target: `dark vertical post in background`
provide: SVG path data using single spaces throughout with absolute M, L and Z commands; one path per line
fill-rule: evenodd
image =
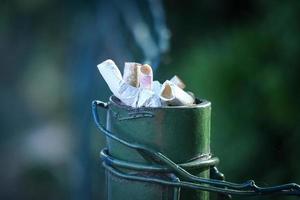
M 92 153 L 91 140 L 96 136 L 91 136 L 90 125 L 90 103 L 93 98 L 107 99 L 109 92 L 104 82 L 98 73 L 96 65 L 108 58 L 115 60 L 122 70 L 123 62 L 130 61 L 141 62 L 145 61 L 157 68 L 160 61 L 161 54 L 167 51 L 169 44 L 169 33 L 166 27 L 163 7 L 160 0 L 148 1 L 141 3 L 137 0 L 121 1 L 104 1 L 102 0 L 90 5 L 82 15 L 75 18 L 73 35 L 74 43 L 71 47 L 70 64 L 69 70 L 72 77 L 70 85 L 72 92 L 71 102 L 73 113 L 70 115 L 75 123 L 73 127 L 78 136 L 78 146 L 77 151 L 78 159 L 73 172 L 75 179 L 73 185 L 74 191 L 72 195 L 74 199 L 92 199 L 92 176 L 91 171 L 96 163 L 100 163 L 95 156 L 91 158 Z M 141 8 L 146 8 L 151 19 L 146 20 Z M 136 55 L 131 51 L 135 48 L 144 53 L 141 55 Z M 103 176 L 103 169 L 99 166 L 99 170 Z M 100 184 L 99 190 L 104 191 Z M 104 144 L 100 140 L 98 144 Z M 104 186 L 104 178 L 101 185 Z M 133 41 L 128 41 L 129 37 Z M 78 31 L 78 22 L 80 28 Z M 104 197 L 102 192 L 102 198 Z

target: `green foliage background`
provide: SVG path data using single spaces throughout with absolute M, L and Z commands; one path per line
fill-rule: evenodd
M 175 56 L 171 64 L 173 73 L 179 74 L 186 82 L 190 90 L 199 96 L 210 100 L 213 106 L 212 129 L 212 148 L 214 153 L 221 158 L 220 167 L 230 180 L 238 181 L 254 178 L 259 184 L 264 185 L 295 181 L 299 181 L 300 177 L 299 170 L 299 149 L 297 145 L 300 140 L 299 131 L 299 67 L 299 42 L 300 28 L 298 24 L 300 15 L 298 9 L 300 4 L 296 1 L 280 2 L 272 1 L 256 2 L 252 1 L 247 5 L 241 4 L 234 17 L 225 19 L 214 11 L 221 11 L 224 5 L 217 6 L 210 2 L 208 8 L 199 2 L 178 24 L 177 18 L 173 23 L 182 25 L 177 37 L 186 39 L 174 41 L 177 48 L 173 48 Z M 166 68 L 160 68 L 164 78 L 169 76 L 170 71 Z M 196 23 L 187 24 L 191 17 Z M 272 199 L 278 198 L 268 197 Z

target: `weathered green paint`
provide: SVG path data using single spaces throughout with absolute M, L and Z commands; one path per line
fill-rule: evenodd
M 179 164 L 189 162 L 196 159 L 201 155 L 210 153 L 210 130 L 211 104 L 207 101 L 200 101 L 197 105 L 190 107 L 183 106 L 154 108 L 144 108 L 134 109 L 127 106 L 121 105 L 118 99 L 113 96 L 110 98 L 107 115 L 107 128 L 117 136 L 131 142 L 141 144 L 160 152 Z M 147 183 L 137 183 L 133 181 L 122 180 L 108 173 L 107 172 L 108 194 L 108 200 L 139 199 L 146 199 L 151 200 L 164 199 L 173 199 L 174 188 Z M 136 151 L 129 148 L 111 139 L 107 139 L 108 150 L 110 155 L 115 158 L 126 161 L 136 163 L 151 164 L 147 160 Z M 209 200 L 209 192 L 181 189 L 180 196 L 180 200 Z M 195 175 L 202 177 L 209 178 L 209 168 L 207 168 L 190 171 Z M 138 173 L 135 170 L 131 173 Z M 163 192 L 164 191 L 173 191 L 171 192 Z M 161 195 L 162 191 L 165 195 Z

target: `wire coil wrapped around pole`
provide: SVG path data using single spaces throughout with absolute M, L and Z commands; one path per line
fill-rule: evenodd
M 293 195 L 300 196 L 300 186 L 294 183 L 290 183 L 271 187 L 258 187 L 253 180 L 250 180 L 240 184 L 230 182 L 222 180 L 201 178 L 191 174 L 181 166 L 177 164 L 163 154 L 153 150 L 143 145 L 128 141 L 116 136 L 115 134 L 108 130 L 100 123 L 97 108 L 99 107 L 107 109 L 109 104 L 96 100 L 92 102 L 92 110 L 94 121 L 98 129 L 107 137 L 135 150 L 145 156 L 155 164 L 163 169 L 170 171 L 177 176 L 184 179 L 176 182 L 172 181 L 162 180 L 158 178 L 149 176 L 140 176 L 120 171 L 113 166 L 119 164 L 117 160 L 107 154 L 106 149 L 102 150 L 101 156 L 103 161 L 103 165 L 108 171 L 116 176 L 126 179 L 147 182 L 172 186 L 176 187 L 180 187 L 206 191 L 219 193 L 227 195 L 253 196 L 277 194 L 284 195 Z M 151 168 L 151 166 L 144 166 L 144 169 L 140 168 L 139 169 L 144 171 L 146 167 Z M 212 167 L 218 162 L 212 162 Z

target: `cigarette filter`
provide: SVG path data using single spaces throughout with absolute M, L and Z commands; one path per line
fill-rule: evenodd
M 139 87 L 139 77 L 141 64 L 133 62 L 126 62 L 124 67 L 123 80 L 126 83 L 134 87 Z
M 151 90 L 152 88 L 153 77 L 153 73 L 152 69 L 150 65 L 144 64 L 146 65 L 142 65 L 139 69 L 140 71 L 139 76 L 139 80 L 140 88 Z
M 172 82 L 168 80 L 164 82 L 161 89 L 160 96 L 161 100 L 167 104 L 168 105 L 180 106 L 181 105 L 190 105 L 194 104 L 195 99 L 190 95 Z

